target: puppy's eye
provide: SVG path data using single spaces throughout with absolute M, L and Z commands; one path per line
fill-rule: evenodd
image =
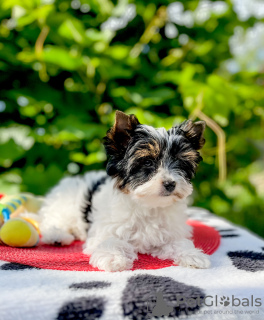
M 149 167 L 153 166 L 153 161 L 151 160 L 146 160 L 144 163 L 145 168 L 146 167 Z

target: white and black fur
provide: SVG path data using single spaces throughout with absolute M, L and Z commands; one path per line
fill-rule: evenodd
M 205 123 L 201 121 L 193 123 L 189 120 L 167 131 L 163 128 L 156 129 L 150 126 L 140 124 L 134 115 L 127 115 L 117 110 L 114 126 L 108 131 L 104 141 L 105 148 L 108 156 L 107 173 L 103 171 L 94 171 L 86 173 L 83 177 L 79 176 L 65 178 L 48 194 L 40 211 L 42 239 L 44 243 L 68 245 L 75 239 L 86 241 L 83 252 L 90 256 L 90 263 L 101 270 L 110 271 L 119 271 L 132 268 L 133 262 L 137 257 L 138 253 L 148 254 L 161 259 L 171 259 L 177 264 L 188 267 L 203 268 L 208 268 L 210 264 L 209 257 L 193 246 L 191 239 L 191 227 L 186 224 L 186 199 L 192 192 L 191 180 L 194 176 L 198 164 L 202 159 L 198 151 L 203 145 L 205 141 L 203 135 Z

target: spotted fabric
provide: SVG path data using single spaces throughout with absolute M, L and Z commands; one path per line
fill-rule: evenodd
M 136 268 L 132 270 L 114 273 L 104 272 L 99 272 L 95 270 L 60 270 L 40 268 L 25 259 L 20 261 L 4 259 L 0 260 L 0 277 L 1 281 L 0 298 L 0 319 L 9 320 L 14 320 L 97 319 L 103 320 L 130 319 L 134 320 L 155 319 L 201 319 L 205 320 L 218 319 L 264 319 L 264 299 L 263 295 L 264 281 L 264 240 L 241 228 L 204 210 L 192 207 L 188 212 L 190 219 L 200 222 L 218 231 L 221 236 L 221 245 L 210 255 L 211 269 L 189 269 L 165 263 L 157 268 Z

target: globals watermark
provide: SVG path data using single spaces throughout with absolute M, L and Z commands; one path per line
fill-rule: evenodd
M 227 307 L 227 306 L 238 307 L 261 307 L 262 303 L 261 298 L 257 298 L 252 295 L 250 297 L 246 298 L 239 298 L 234 295 L 230 296 L 232 297 L 227 296 L 209 295 L 206 296 L 201 298 L 200 296 L 189 298 L 191 297 L 186 297 L 183 295 L 177 295 L 176 304 L 176 306 L 179 306 L 183 304 L 187 306 L 192 308 L 197 306 L 199 307 L 203 306 L 212 307 L 222 306 Z
M 195 313 L 212 314 L 248 314 L 250 315 L 255 314 L 259 314 L 259 310 L 255 307 L 261 307 L 263 303 L 261 298 L 252 295 L 248 297 L 238 297 L 234 295 L 229 296 L 223 295 L 224 296 L 214 295 L 201 295 L 189 297 L 184 296 L 184 294 L 176 294 L 176 299 L 172 301 L 164 301 L 163 293 L 159 291 L 160 292 L 156 292 L 156 300 L 148 301 L 147 306 L 147 314 L 154 316 L 167 316 L 172 313 L 178 315 L 182 313 L 185 314 L 191 313 L 195 310 Z M 252 308 L 251 310 L 248 308 Z

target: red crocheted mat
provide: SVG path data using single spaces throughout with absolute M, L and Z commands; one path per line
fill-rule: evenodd
M 83 242 L 76 241 L 69 246 L 63 247 L 58 247 L 41 244 L 37 247 L 31 248 L 14 248 L 6 246 L 0 246 L 0 260 L 24 264 L 44 269 L 76 271 L 100 271 L 96 268 L 92 267 L 89 263 L 89 256 L 82 254 L 82 248 Z M 193 220 L 189 220 L 187 224 L 193 226 L 193 240 L 196 247 L 201 249 L 206 253 L 210 255 L 216 251 L 220 244 L 220 235 L 215 229 Z M 159 269 L 172 266 L 173 262 L 170 260 L 161 260 L 148 255 L 139 254 L 138 258 L 135 262 L 132 270 L 141 269 Z

